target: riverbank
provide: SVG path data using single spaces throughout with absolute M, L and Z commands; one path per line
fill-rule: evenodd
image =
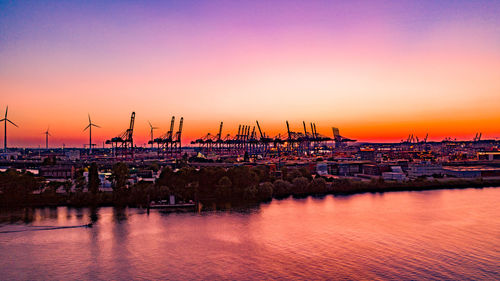
M 420 191 L 440 189 L 456 189 L 473 188 L 496 187 L 500 187 L 500 179 L 450 179 L 446 181 L 432 180 L 422 180 L 403 182 L 384 182 L 380 183 L 376 182 L 364 183 L 349 183 L 351 184 L 333 186 L 330 194 L 339 195 L 345 195 L 370 192 L 371 193 L 396 192 L 399 191 Z
M 217 196 L 221 188 L 214 189 L 213 196 L 202 196 L 198 189 L 192 198 L 206 206 L 225 207 L 229 202 L 233 206 L 250 206 L 276 199 L 281 199 L 290 197 L 301 198 L 312 196 L 337 195 L 348 195 L 364 193 L 376 193 L 410 191 L 420 191 L 442 189 L 458 189 L 471 188 L 500 187 L 500 179 L 449 179 L 445 181 L 431 180 L 419 180 L 403 182 L 392 182 L 376 181 L 364 182 L 342 179 L 329 182 L 320 177 L 309 179 L 301 176 L 290 181 L 279 179 L 272 182 L 264 182 L 250 188 L 245 189 L 243 196 L 239 198 L 228 192 L 225 199 Z M 151 198 L 160 198 L 172 193 L 163 187 L 153 186 L 142 187 L 134 186 L 127 190 L 122 190 L 119 194 L 107 192 L 100 192 L 95 194 L 88 192 L 80 192 L 65 194 L 59 194 L 52 191 L 35 194 L 28 194 L 18 201 L 13 202 L 3 194 L 0 194 L 0 203 L 3 208 L 34 207 L 54 207 L 58 206 L 85 207 L 123 206 L 146 208 L 150 205 Z

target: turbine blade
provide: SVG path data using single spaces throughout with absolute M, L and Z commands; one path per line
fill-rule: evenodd
M 5 119 L 7 119 L 8 107 L 7 105 L 5 113 Z
M 94 124 L 89 124 L 91 125 L 98 128 L 102 128 L 98 125 Z
M 18 125 L 17 125 L 11 121 L 7 119 L 4 119 L 4 120 L 9 122 L 16 127 L 18 127 Z
M 83 130 L 84 131 L 88 129 L 91 125 L 91 124 L 87 125 Z
M 91 121 L 90 114 L 88 114 L 89 124 L 91 124 Z

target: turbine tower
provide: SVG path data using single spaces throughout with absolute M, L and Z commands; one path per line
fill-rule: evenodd
M 6 153 L 7 149 L 7 122 L 8 122 L 15 126 L 15 127 L 19 127 L 17 125 L 10 120 L 9 120 L 7 116 L 8 112 L 8 107 L 7 105 L 5 113 L 5 117 L 4 118 L 0 120 L 0 122 L 5 122 L 4 125 L 4 150 Z
M 151 148 L 153 148 L 154 137 L 153 136 L 153 131 L 156 129 L 158 129 L 158 127 L 153 127 L 153 125 L 148 121 L 150 128 L 151 144 Z
M 49 126 L 47 129 L 43 134 L 45 134 L 46 138 L 46 148 L 48 151 L 48 137 L 52 135 L 49 133 Z
M 90 114 L 88 115 L 89 123 L 86 128 L 85 126 L 84 131 L 88 129 L 89 129 L 89 155 L 93 154 L 92 153 L 92 127 L 96 127 L 99 128 L 101 127 L 97 125 L 92 123 L 91 119 Z

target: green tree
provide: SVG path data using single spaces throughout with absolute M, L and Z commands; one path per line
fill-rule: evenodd
M 297 169 L 288 169 L 286 177 L 284 177 L 287 181 L 291 182 L 295 181 L 293 180 L 300 177 L 303 177 L 302 173 Z
M 291 184 L 287 181 L 279 179 L 274 182 L 273 194 L 278 198 L 282 198 L 290 195 L 292 190 L 292 184 Z
M 115 164 L 114 164 L 112 168 L 112 175 L 111 175 L 113 191 L 120 191 L 126 187 L 127 181 L 129 177 L 129 170 L 128 166 L 124 163 L 123 162 L 119 162 Z
M 176 195 L 186 200 L 190 200 L 194 199 L 195 189 L 195 184 L 198 180 L 198 177 L 196 169 L 186 166 L 177 171 L 173 176 L 174 180 L 172 186 Z
M 259 179 L 258 175 L 247 166 L 236 166 L 238 167 L 233 167 L 228 170 L 227 174 L 231 181 L 233 185 L 233 198 L 244 199 L 245 195 L 245 189 L 251 186 L 256 187 L 259 183 Z
M 319 177 L 312 180 L 309 184 L 308 191 L 314 193 L 323 193 L 327 191 L 326 189 L 327 185 L 325 180 L 323 178 Z
M 65 181 L 63 184 L 63 187 L 66 193 L 67 194 L 69 195 L 71 191 L 72 183 L 72 182 L 68 180 L 69 181 Z
M 215 193 L 217 200 L 222 201 L 228 201 L 231 197 L 231 191 L 232 183 L 228 176 L 223 176 L 218 182 L 216 186 Z
M 155 197 L 155 200 L 163 200 L 169 198 L 169 196 L 171 193 L 170 189 L 166 186 L 160 186 L 158 187 L 157 188 L 157 193 Z
M 273 191 L 273 184 L 269 182 L 265 182 L 261 184 L 257 187 L 258 193 L 257 195 L 260 200 L 264 200 L 265 201 L 270 200 L 272 199 Z
M 252 167 L 251 170 L 253 172 L 258 176 L 259 182 L 263 182 L 270 181 L 270 170 L 268 166 L 264 165 L 260 165 L 258 166 Z
M 144 206 L 149 204 L 149 200 L 154 196 L 153 193 L 154 189 L 153 188 L 153 184 L 150 182 L 140 181 L 132 186 L 130 191 L 129 198 L 129 203 L 131 203 L 135 205 L 140 205 Z
M 303 177 L 297 177 L 299 178 L 295 178 L 292 183 L 293 185 L 293 190 L 292 190 L 294 195 L 299 195 L 304 193 L 308 187 L 309 181 L 307 178 Z
M 198 175 L 199 183 L 198 190 L 200 198 L 213 198 L 215 189 L 218 182 L 220 178 L 226 175 L 226 171 L 222 168 L 218 167 L 210 167 L 208 168 L 203 168 L 199 171 Z M 234 187 L 235 181 L 230 177 Z
M 302 167 L 297 170 L 300 172 L 301 176 L 306 178 L 310 180 L 312 179 L 312 176 L 309 170 L 310 169 L 304 168 L 306 167 Z
M 29 203 L 32 192 L 37 189 L 41 188 L 41 179 L 35 176 L 29 172 L 20 173 L 13 169 L 8 169 L 6 172 L 0 173 L 0 193 L 2 193 L 5 206 L 6 205 L 24 205 Z
M 99 190 L 100 182 L 99 176 L 98 173 L 98 167 L 96 163 L 94 162 L 92 163 L 91 163 L 88 174 L 88 190 L 93 194 L 97 194 Z
M 282 179 L 287 179 L 288 177 L 287 178 L 288 174 L 288 168 L 286 166 L 282 166 L 284 167 L 281 167 L 280 172 L 281 170 L 281 175 Z
M 254 186 L 246 186 L 248 187 L 244 188 L 243 193 L 244 199 L 247 201 L 252 201 L 256 200 L 258 192 L 257 188 Z
M 77 169 L 75 173 L 75 180 L 74 178 L 75 188 L 76 192 L 79 193 L 83 192 L 83 190 L 85 186 L 86 182 L 85 184 L 84 169 L 82 168 L 78 169 Z
M 159 177 L 156 182 L 156 185 L 159 186 L 169 186 L 170 184 L 170 182 L 169 182 L 173 176 L 173 172 L 171 168 L 168 166 L 167 166 L 162 169 Z

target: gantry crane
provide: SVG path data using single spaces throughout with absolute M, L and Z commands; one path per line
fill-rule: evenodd
M 120 155 L 124 157 L 131 156 L 133 159 L 134 155 L 134 150 L 133 133 L 135 118 L 135 112 L 132 112 L 130 121 L 129 128 L 116 137 L 106 141 L 106 144 L 111 144 L 113 150 L 114 156 Z

